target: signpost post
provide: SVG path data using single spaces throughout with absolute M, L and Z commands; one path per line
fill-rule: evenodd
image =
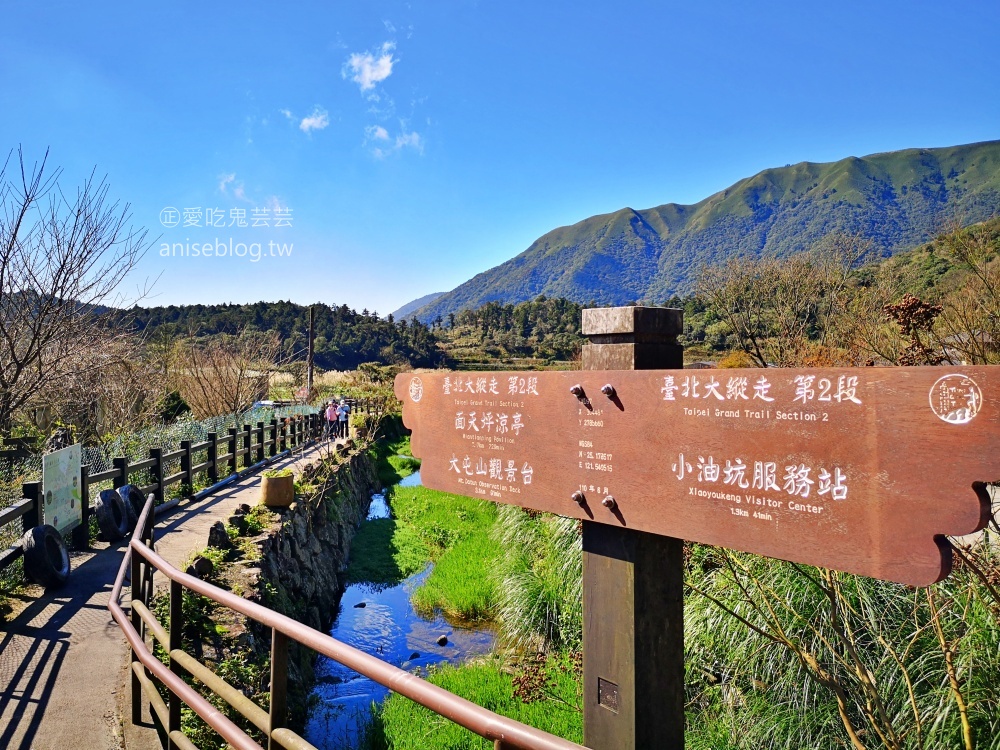
M 583 666 L 584 744 L 597 750 L 648 748 L 683 750 L 684 744 L 683 540 L 585 519 L 583 523 Z M 582 349 L 582 369 L 588 371 L 616 370 L 683 369 L 683 352 L 676 339 L 682 331 L 682 311 L 664 308 L 625 308 L 584 309 L 581 329 L 591 342 Z M 617 389 L 606 394 L 607 405 L 618 409 Z M 612 511 L 607 495 L 601 502 Z M 580 446 L 584 459 L 592 453 Z
M 583 372 L 410 373 L 397 376 L 395 387 L 427 487 L 582 519 L 584 523 L 584 665 L 585 743 L 594 748 L 683 748 L 682 539 L 921 586 L 943 579 L 951 570 L 951 548 L 944 536 L 969 534 L 984 527 L 991 511 L 985 483 L 1000 477 L 1000 367 L 955 367 L 680 370 L 680 310 L 628 307 L 584 310 L 583 329 L 591 343 L 583 349 Z

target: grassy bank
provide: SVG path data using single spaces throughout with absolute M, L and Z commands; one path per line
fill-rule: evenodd
M 434 562 L 434 567 L 424 584 L 413 595 L 414 606 L 421 611 L 439 610 L 452 621 L 471 622 L 491 619 L 495 605 L 495 589 L 489 574 L 494 558 L 490 533 L 496 518 L 496 509 L 493 504 L 420 487 L 396 487 L 398 481 L 419 468 L 419 461 L 411 457 L 408 437 L 391 441 L 381 441 L 375 448 L 380 479 L 387 485 L 392 518 L 367 521 L 354 539 L 348 577 L 349 583 L 364 583 L 376 586 L 392 586 Z
M 376 442 L 371 449 L 377 461 L 377 469 L 379 477 L 384 487 L 389 488 L 419 469 L 420 460 L 413 458 L 409 443 L 409 437 L 396 437 L 390 440 L 383 439 Z
M 431 682 L 497 713 L 577 742 L 582 742 L 582 720 L 578 657 L 567 654 L 554 654 L 547 657 L 538 657 L 512 664 L 497 655 L 456 668 L 448 666 L 432 672 L 428 678 Z M 374 714 L 359 747 L 365 750 L 401 750 L 405 748 L 420 748 L 440 750 L 492 749 L 493 744 L 399 695 L 391 695 Z
M 575 522 L 420 487 L 400 487 L 395 484 L 418 467 L 406 438 L 380 442 L 376 449 L 380 477 L 387 486 L 392 518 L 366 521 L 354 539 L 348 577 L 350 582 L 390 587 L 433 562 L 434 566 L 425 583 L 412 594 L 415 608 L 422 612 L 440 611 L 454 622 L 495 622 L 505 644 L 521 648 L 459 666 L 448 666 L 432 671 L 430 681 L 491 710 L 578 742 L 582 735 L 579 662 L 579 590 L 580 568 L 579 532 Z M 372 715 L 363 747 L 439 749 L 493 747 L 479 738 L 403 698 L 393 696 Z M 535 656 L 539 648 L 546 648 L 548 656 Z

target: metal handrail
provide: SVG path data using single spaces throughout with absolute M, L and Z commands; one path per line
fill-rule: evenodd
M 178 570 L 152 549 L 152 497 L 144 507 L 137 526 L 142 538 L 133 537 L 114 584 L 108 606 L 137 658 L 156 677 L 234 747 L 244 750 L 261 750 L 259 746 L 230 720 L 154 656 L 125 614 L 119 602 L 126 573 L 135 554 L 175 583 L 245 616 L 369 678 L 494 743 L 497 749 L 516 748 L 523 750 L 585 750 L 582 746 L 512 719 L 499 715 L 416 676 L 292 619 Z M 268 734 L 277 741 L 293 736 L 289 730 L 276 727 Z M 138 574 L 138 566 L 133 564 L 133 578 Z
M 121 607 L 119 600 L 127 571 L 132 561 L 133 549 L 146 546 L 133 538 L 126 553 L 114 584 L 108 606 L 113 618 L 117 622 L 137 659 L 170 690 L 182 700 L 229 743 L 239 750 L 260 750 L 260 746 L 255 743 L 217 708 L 210 703 L 162 663 L 146 646 L 143 638 L 129 621 Z M 149 497 L 144 507 L 136 527 L 143 536 L 148 536 L 152 542 L 153 497 Z

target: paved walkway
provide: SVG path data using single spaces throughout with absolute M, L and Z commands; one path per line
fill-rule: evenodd
M 125 553 L 125 542 L 110 545 L 97 543 L 92 551 L 72 553 L 72 573 L 66 586 L 58 590 L 21 597 L 24 608 L 11 622 L 0 625 L 0 749 L 37 750 L 76 748 L 83 750 L 113 750 L 160 747 L 152 730 L 139 731 L 131 726 L 129 717 L 128 656 L 125 640 L 107 609 L 110 591 Z M 175 566 L 206 544 L 209 527 L 217 520 L 226 520 L 240 503 L 256 504 L 260 474 L 247 477 L 198 503 L 184 503 L 156 522 L 156 550 Z M 271 465 L 275 468 L 296 467 L 331 450 L 328 442 Z

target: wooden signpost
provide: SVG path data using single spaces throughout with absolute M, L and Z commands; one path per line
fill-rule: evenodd
M 950 573 L 951 549 L 943 535 L 963 535 L 984 528 L 991 510 L 984 483 L 1000 479 L 1000 367 L 962 367 L 679 370 L 680 312 L 656 307 L 584 310 L 584 330 L 593 343 L 584 347 L 584 372 L 442 372 L 399 375 L 394 384 L 426 487 L 584 519 L 585 579 L 585 700 L 594 704 L 585 718 L 586 743 L 593 747 L 683 747 L 683 736 L 668 739 L 635 712 L 653 686 L 640 678 L 642 654 L 665 649 L 672 653 L 655 670 L 677 675 L 681 539 L 920 586 L 940 580 Z M 605 633 L 598 648 L 587 635 L 587 625 L 622 629 L 621 602 L 603 614 L 604 602 L 622 587 L 627 577 L 636 637 L 653 639 L 624 645 L 631 655 L 609 654 L 601 669 L 616 676 L 587 675 L 588 649 L 604 649 L 619 633 Z M 621 730 L 598 727 L 620 716 L 625 707 L 633 733 L 623 742 Z M 683 663 L 680 692 L 669 699 L 683 718 Z M 663 644 L 664 620 L 676 630 Z M 658 599 L 677 600 L 657 614 Z M 623 686 L 619 662 L 628 662 Z M 656 701 L 664 705 L 662 678 Z

